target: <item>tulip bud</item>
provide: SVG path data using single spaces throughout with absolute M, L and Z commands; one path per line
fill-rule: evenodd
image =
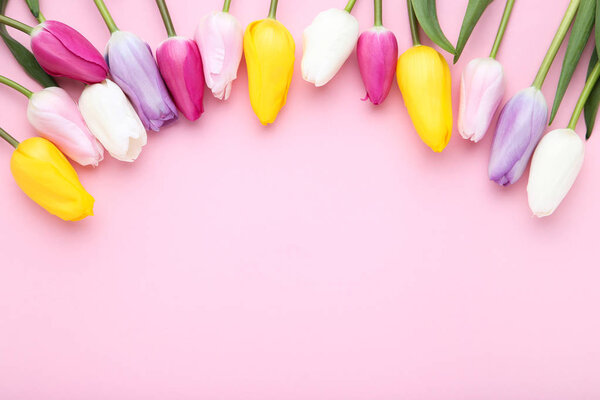
M 106 79 L 108 72 L 108 67 L 104 59 L 97 49 L 83 36 L 77 31 L 65 24 L 55 21 L 45 21 L 36 27 L 31 36 L 31 49 L 37 61 L 48 74 L 55 76 L 71 78 L 89 84 L 97 83 Z
M 53 142 L 63 153 L 76 162 L 83 166 L 90 165 L 97 166 L 103 158 L 104 150 L 89 130 L 77 106 L 66 92 L 58 87 L 49 87 L 33 94 L 29 101 L 27 112 L 28 120 L 41 136 Z
M 382 103 L 388 95 L 392 85 L 397 64 L 398 54 L 398 47 L 396 37 L 392 32 L 381 26 L 375 26 L 367 31 L 363 32 L 358 39 L 357 50 L 357 55 L 361 76 L 367 92 L 367 96 L 373 104 L 377 105 Z
M 560 204 L 573 185 L 581 169 L 584 158 L 584 143 L 572 129 L 558 129 L 548 133 L 542 138 L 533 155 L 529 179 L 527 189 L 529 206 L 535 216 L 542 217 L 551 215 Z
M 184 115 L 189 120 L 193 121 L 198 119 L 203 111 L 203 94 L 204 88 L 202 62 L 198 48 L 196 44 L 193 40 L 180 37 L 170 37 L 161 43 L 156 51 L 156 57 L 159 69 L 170 92 L 178 108 Z
M 82 186 L 74 169 L 62 153 L 48 140 L 38 137 L 33 137 L 22 142 L 18 145 L 11 158 L 11 171 L 18 186 L 34 201 L 50 213 L 66 221 L 77 221 L 93 214 L 94 199 Z
M 288 91 L 294 68 L 294 61 L 295 43 L 290 33 L 281 23 L 274 19 L 268 18 L 250 23 L 244 35 L 244 50 L 248 72 L 249 91 L 251 104 L 261 123 L 265 125 L 274 122 L 281 108 L 285 105 Z
M 458 120 L 458 130 L 462 137 L 477 142 L 483 138 L 489 128 L 491 122 L 503 98 L 505 89 L 505 82 L 502 64 L 492 58 L 479 58 L 471 60 L 463 72 L 461 81 L 459 115 Z
M 355 17 L 345 10 L 335 9 L 329 9 L 318 14 L 310 25 L 303 32 L 303 54 L 301 66 L 303 78 L 317 87 L 327 84 L 336 74 L 348 58 L 357 43 L 359 35 L 359 24 Z
M 79 100 L 79 107 L 83 117 L 92 133 L 113 157 L 121 161 L 132 162 L 138 157 L 147 141 L 147 134 L 139 117 L 121 89 L 113 82 L 107 79 L 103 82 L 86 87 L 83 91 Z
M 110 72 L 114 80 L 128 96 L 138 113 L 145 128 L 157 131 L 164 125 L 177 119 L 177 110 L 169 95 L 149 46 L 133 33 L 121 31 L 114 31 L 107 45 L 107 58 Z
M 452 131 L 452 114 L 451 81 L 449 66 L 441 54 L 432 48 L 424 45 L 417 45 L 409 49 L 400 56 L 397 67 L 397 81 L 403 96 L 406 107 L 417 132 L 423 141 L 435 152 L 441 152 L 449 142 Z
M 500 114 L 492 147 L 488 171 L 490 179 L 501 185 L 506 185 L 514 183 L 521 177 L 534 150 L 546 126 L 548 115 L 548 108 L 544 97 L 540 90 L 532 86 L 519 92 L 507 102 Z
M 202 56 L 205 80 L 207 85 L 215 97 L 221 100 L 227 100 L 230 94 L 233 80 L 237 79 L 237 72 L 241 60 L 243 48 L 243 30 L 237 19 L 228 12 L 215 12 L 204 17 L 198 26 L 195 37 Z

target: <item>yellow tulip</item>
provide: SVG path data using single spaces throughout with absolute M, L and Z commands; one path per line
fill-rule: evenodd
M 410 117 L 417 132 L 425 143 L 435 152 L 441 152 L 449 142 L 452 130 L 452 114 L 451 79 L 449 67 L 446 61 L 439 52 L 429 46 L 417 45 L 404 52 L 399 58 L 397 68 L 397 81 Z
M 281 108 L 285 105 L 288 91 L 291 81 L 294 67 L 295 55 L 295 44 L 292 35 L 282 24 L 273 18 L 267 18 L 250 23 L 244 34 L 244 50 L 248 73 L 250 101 L 254 111 L 263 125 L 274 122 Z
M 35 202 L 52 214 L 64 220 L 71 221 L 77 221 L 93 214 L 94 199 L 82 186 L 74 169 L 62 153 L 48 140 L 38 137 L 34 137 L 19 143 L 11 158 L 11 171 L 19 187 Z

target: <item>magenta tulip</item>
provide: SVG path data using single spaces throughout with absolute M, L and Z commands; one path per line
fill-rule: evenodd
M 87 39 L 74 29 L 60 22 L 48 20 L 38 25 L 31 34 L 31 47 L 34 55 L 41 66 L 50 75 L 61 77 L 68 77 L 89 84 L 99 83 L 106 79 L 108 72 L 108 66 L 101 54 Z
M 381 26 L 375 26 L 360 35 L 357 46 L 357 54 L 361 76 L 364 83 L 367 94 L 365 100 L 368 98 L 373 104 L 377 105 L 382 103 L 388 95 L 392 85 L 396 69 L 398 57 L 398 47 L 396 37 L 392 32 Z
M 161 43 L 157 49 L 156 54 L 159 69 L 164 80 L 178 108 L 188 120 L 197 120 L 203 112 L 203 100 L 204 80 L 201 56 L 197 44 L 193 40 L 175 36 L 167 39 Z

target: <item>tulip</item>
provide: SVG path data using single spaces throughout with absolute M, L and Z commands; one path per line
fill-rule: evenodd
M 228 100 L 233 82 L 237 77 L 237 72 L 241 60 L 243 48 L 243 30 L 237 19 L 227 12 L 215 12 L 204 17 L 198 26 L 195 37 L 202 55 L 205 80 L 207 85 L 215 97 L 221 100 Z
M 303 55 L 301 65 L 303 78 L 317 87 L 327 84 L 337 73 L 348 58 L 357 43 L 359 35 L 359 23 L 350 13 L 355 0 L 351 0 L 345 10 L 335 9 L 330 9 L 322 12 L 317 15 L 310 26 L 305 29 L 303 35 Z
M 504 107 L 500 115 L 492 147 L 488 171 L 490 179 L 501 185 L 506 185 L 514 183 L 521 177 L 534 150 L 541 137 L 546 125 L 548 116 L 548 107 L 542 92 L 537 88 L 532 86 L 517 93 Z
M 108 73 L 108 67 L 102 56 L 92 44 L 76 30 L 58 21 L 44 21 L 35 28 L 0 14 L 0 24 L 5 24 L 30 35 L 32 52 L 40 66 L 50 75 L 62 77 L 67 77 L 87 83 L 95 83 L 100 82 L 106 78 Z
M 398 54 L 398 47 L 396 38 L 393 33 L 382 26 L 382 0 L 375 0 L 375 23 L 373 27 L 359 36 L 357 47 L 357 54 L 360 72 L 367 93 L 366 97 L 375 105 L 381 104 L 388 95 L 392 85 L 397 64 Z
M 541 91 L 542 86 L 564 38 L 578 9 L 580 0 L 571 0 L 535 78 L 531 86 L 517 93 L 504 107 L 500 114 L 492 147 L 488 170 L 489 178 L 499 184 L 504 185 L 515 183 L 522 175 L 527 166 L 529 160 L 545 129 L 548 117 L 548 107 L 545 99 Z
M 6 132 L 0 128 L 0 136 L 15 147 L 10 163 L 11 171 L 16 182 L 26 195 L 48 212 L 66 221 L 77 221 L 93 214 L 94 199 L 82 186 L 76 172 L 62 153 L 48 140 L 38 137 L 29 138 L 20 143 Z
M 79 107 L 84 119 L 92 133 L 113 157 L 121 161 L 132 162 L 138 157 L 147 141 L 147 134 L 139 117 L 125 95 L 115 83 L 108 79 L 101 83 L 88 86 L 83 91 L 79 100 Z
M 85 123 L 77 105 L 63 89 L 56 87 L 50 87 L 35 93 L 31 96 L 27 110 L 27 116 L 30 123 L 39 133 L 43 137 L 54 143 L 63 153 L 76 162 L 83 166 L 89 165 L 96 166 L 103 158 L 104 150 L 89 130 Z
M 178 36 L 175 31 L 165 0 L 157 0 L 157 4 L 161 13 L 169 38 L 163 41 L 156 50 L 156 57 L 159 69 L 177 107 L 187 119 L 193 121 L 198 119 L 203 111 L 203 93 L 204 87 L 202 61 L 197 44 L 193 40 Z
M 505 89 L 505 82 L 502 64 L 492 58 L 478 58 L 469 62 L 462 75 L 460 94 L 460 101 L 458 121 L 458 130 L 462 137 L 477 142 L 483 138 L 489 128 L 491 122 L 503 98 Z
M 452 131 L 452 114 L 451 81 L 449 66 L 441 54 L 432 48 L 424 45 L 417 45 L 410 48 L 399 57 L 397 68 L 397 80 L 409 114 L 417 132 L 423 141 L 435 152 L 441 152 L 449 142 Z
M 27 111 L 27 116 L 30 123 L 38 132 L 41 136 L 54 143 L 64 153 L 73 160 L 84 166 L 91 165 L 96 166 L 102 161 L 104 152 L 102 147 L 90 132 L 84 121 L 78 108 L 66 91 L 58 87 L 49 87 L 35 93 L 4 76 L 0 76 L 0 83 L 10 87 L 25 95 L 29 100 Z
M 546 134 L 542 139 L 536 149 L 532 159 L 530 174 L 527 189 L 529 206 L 536 217 L 544 217 L 552 214 L 560 204 L 573 185 L 582 167 L 584 159 L 584 143 L 572 129 L 557 129 Z
M 244 35 L 244 49 L 248 73 L 249 91 L 251 104 L 255 113 L 263 125 L 274 122 L 281 108 L 285 105 L 288 91 L 293 72 L 295 47 L 293 38 L 288 30 L 279 22 L 275 18 L 277 0 L 271 0 L 271 11 L 268 18 L 252 22 L 247 28 Z
M 111 37 L 106 47 L 106 57 L 112 78 L 128 96 L 136 110 L 145 128 L 157 131 L 165 125 L 177 119 L 177 109 L 171 98 L 163 80 L 149 45 L 132 33 L 122 31 L 118 29 L 103 0 L 94 0 L 96 5 L 108 28 L 111 33 Z
M 83 36 L 77 31 L 61 22 L 53 21 L 45 21 L 34 28 L 31 38 L 31 48 L 36 59 L 47 73 L 54 76 L 71 78 L 89 84 L 101 82 L 107 77 L 108 67 L 104 59 L 98 50 Z

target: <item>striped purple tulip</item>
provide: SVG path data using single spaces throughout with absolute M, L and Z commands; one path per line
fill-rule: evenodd
M 395 34 L 382 26 L 375 26 L 360 35 L 357 45 L 357 54 L 360 72 L 366 91 L 365 101 L 368 98 L 373 104 L 377 105 L 382 103 L 388 95 L 391 88 L 396 70 L 398 55 L 398 46 Z
M 177 109 L 170 96 L 149 46 L 133 33 L 117 30 L 112 34 L 107 46 L 107 52 L 106 56 L 112 78 L 129 98 L 136 110 L 145 128 L 157 131 L 163 126 L 177 119 Z
M 47 73 L 54 76 L 71 78 L 89 84 L 99 83 L 106 79 L 108 72 L 108 66 L 100 53 L 87 39 L 74 29 L 60 22 L 48 20 L 36 26 L 31 35 L 31 49 L 37 61 Z
M 527 166 L 528 162 L 546 127 L 548 116 L 548 108 L 545 98 L 540 90 L 532 86 L 521 91 L 511 98 L 504 107 L 500 115 L 492 147 L 488 171 L 490 179 L 501 185 L 507 185 L 516 182 L 522 175 Z
M 167 39 L 160 44 L 156 51 L 156 57 L 159 69 L 166 84 L 169 89 L 178 108 L 189 121 L 197 120 L 203 112 L 203 101 L 204 79 L 202 61 L 198 47 L 195 41 L 190 39 L 175 36 Z

